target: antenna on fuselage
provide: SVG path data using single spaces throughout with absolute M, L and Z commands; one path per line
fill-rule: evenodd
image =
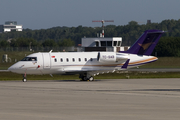
M 50 50 L 49 53 L 50 53 L 54 50 Z

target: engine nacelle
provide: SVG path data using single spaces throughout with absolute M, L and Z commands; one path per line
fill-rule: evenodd
M 97 58 L 99 62 L 116 62 L 116 53 L 112 52 L 99 52 L 98 54 L 98 58 Z
M 104 62 L 102 63 L 107 62 L 116 62 L 121 60 L 125 60 L 129 59 L 129 57 L 124 55 L 118 55 L 117 53 L 113 52 L 99 52 L 97 58 L 97 60 L 100 62 Z

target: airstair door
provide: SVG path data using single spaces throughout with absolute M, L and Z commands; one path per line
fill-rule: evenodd
M 50 58 L 50 54 L 48 53 L 42 53 L 43 55 L 43 65 L 44 67 L 42 68 L 46 69 L 50 69 L 51 68 L 51 64 L 50 61 L 51 63 Z

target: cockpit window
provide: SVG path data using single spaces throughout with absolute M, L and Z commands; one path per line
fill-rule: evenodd
M 26 57 L 21 60 L 22 61 L 37 61 L 37 57 Z

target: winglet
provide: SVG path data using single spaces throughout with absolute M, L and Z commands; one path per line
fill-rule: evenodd
M 123 69 L 127 69 L 127 67 L 129 63 L 130 59 L 128 59 L 123 65 L 121 68 Z
M 165 31 L 155 30 L 148 30 L 143 33 L 145 34 L 142 34 L 142 35 L 134 44 L 129 50 L 125 51 L 119 51 L 122 53 L 139 54 L 137 55 L 151 55 L 151 54 L 153 51 L 160 38 L 164 32 Z

